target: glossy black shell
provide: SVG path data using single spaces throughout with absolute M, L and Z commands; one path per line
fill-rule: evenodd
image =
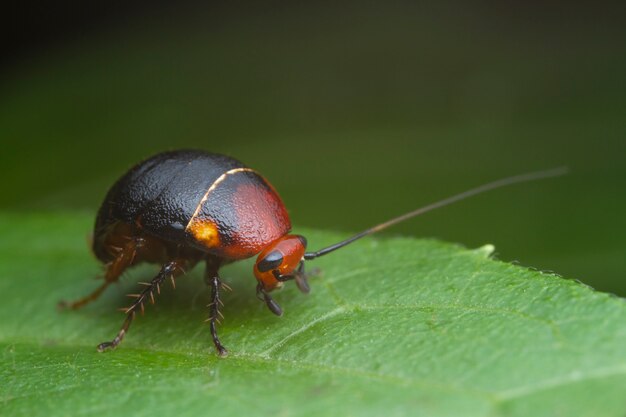
M 202 206 L 201 202 L 210 187 L 227 172 L 239 168 L 247 168 L 243 163 L 231 157 L 197 150 L 181 150 L 157 154 L 133 167 L 115 183 L 106 196 L 96 218 L 93 249 L 97 257 L 104 262 L 110 261 L 110 255 L 104 247 L 104 242 L 113 225 L 120 222 L 132 225 L 140 225 L 141 232 L 177 244 L 187 245 L 222 256 L 221 248 L 207 249 L 185 228 L 194 216 L 210 218 L 219 230 L 220 241 L 225 245 L 232 244 L 238 235 L 257 240 L 255 248 L 264 240 L 275 239 L 277 234 L 282 235 L 287 233 L 291 226 L 282 202 L 269 183 L 257 173 L 251 170 L 230 176 L 212 193 L 209 201 Z M 231 196 L 241 184 L 260 191 L 246 194 L 253 200 L 270 200 L 263 207 L 262 217 L 243 220 L 237 217 L 237 208 L 233 204 L 242 204 Z M 266 231 L 274 228 L 275 232 L 270 237 Z

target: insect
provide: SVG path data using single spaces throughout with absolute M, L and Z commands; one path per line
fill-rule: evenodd
M 307 241 L 303 236 L 292 234 L 289 216 L 276 190 L 262 175 L 232 157 L 196 150 L 179 150 L 157 154 L 134 166 L 113 185 L 106 196 L 96 216 L 92 249 L 96 256 L 104 265 L 104 282 L 90 294 L 73 302 L 61 302 L 59 306 L 77 309 L 95 300 L 130 267 L 144 262 L 160 264 L 160 272 L 149 282 L 140 283 L 144 286 L 140 292 L 128 295 L 135 299 L 124 311 L 126 316 L 121 328 L 113 339 L 98 345 L 99 352 L 114 348 L 122 341 L 137 313 L 143 311 L 145 301 L 154 302 L 154 296 L 160 292 L 160 287 L 168 278 L 174 286 L 175 279 L 201 262 L 205 263 L 204 280 L 211 290 L 208 321 L 213 342 L 219 356 L 226 356 L 228 352 L 219 339 L 216 324 L 221 316 L 221 292 L 225 285 L 218 276 L 220 267 L 231 262 L 257 256 L 253 271 L 257 281 L 257 297 L 264 302 L 272 313 L 281 316 L 283 311 L 269 293 L 292 279 L 303 293 L 311 291 L 303 263 L 334 251 L 359 239 L 426 212 L 486 191 L 512 184 L 560 175 L 566 171 L 562 168 L 510 177 L 475 188 L 405 214 L 365 230 L 345 240 L 314 252 L 306 252 Z

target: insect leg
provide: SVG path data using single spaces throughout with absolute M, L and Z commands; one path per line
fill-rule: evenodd
M 211 287 L 211 302 L 208 306 L 210 311 L 210 317 L 205 321 L 209 322 L 212 339 L 219 356 L 223 357 L 227 356 L 228 352 L 219 339 L 217 332 L 216 323 L 219 322 L 219 317 L 223 317 L 219 309 L 223 304 L 220 298 L 220 291 L 222 284 L 218 274 L 219 264 L 219 260 L 211 258 L 207 260 L 207 264 L 204 278 L 207 285 Z
M 97 346 L 99 352 L 114 348 L 122 341 L 130 326 L 138 310 L 144 311 L 144 304 L 148 299 L 154 304 L 154 293 L 160 293 L 160 285 L 168 278 L 183 274 L 188 262 L 184 260 L 173 260 L 163 265 L 156 277 L 152 279 L 149 283 L 144 283 L 145 287 L 139 294 L 130 294 L 130 296 L 136 298 L 132 305 L 125 309 L 126 317 L 120 330 L 114 339 L 108 342 L 104 342 Z
M 132 265 L 136 258 L 137 251 L 143 246 L 143 239 L 139 238 L 133 238 L 127 242 L 121 247 L 112 249 L 116 254 L 115 258 L 110 262 L 106 264 L 104 279 L 103 283 L 91 293 L 81 298 L 71 302 L 65 301 L 60 301 L 57 306 L 63 309 L 67 308 L 74 309 L 78 309 L 97 299 L 111 283 L 116 282 L 125 270 Z

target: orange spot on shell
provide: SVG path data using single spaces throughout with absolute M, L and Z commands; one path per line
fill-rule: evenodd
M 214 248 L 219 246 L 220 244 L 219 234 L 217 226 L 212 222 L 207 220 L 202 220 L 194 218 L 190 224 L 189 223 L 188 229 L 197 241 L 201 243 L 208 248 Z

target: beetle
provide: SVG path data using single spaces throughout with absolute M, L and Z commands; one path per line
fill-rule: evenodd
M 157 154 L 135 165 L 114 184 L 107 194 L 97 214 L 94 229 L 92 249 L 97 258 L 104 266 L 104 282 L 90 294 L 73 302 L 60 302 L 59 307 L 77 309 L 95 300 L 130 267 L 145 262 L 161 265 L 158 274 L 149 282 L 140 283 L 145 287 L 137 294 L 128 294 L 135 299 L 124 311 L 126 316 L 121 328 L 113 339 L 98 345 L 98 351 L 113 349 L 122 341 L 138 311 L 143 311 L 146 300 L 154 303 L 154 297 L 168 277 L 175 286 L 175 279 L 201 262 L 205 263 L 204 281 L 211 289 L 208 321 L 213 342 L 219 356 L 226 356 L 228 352 L 219 339 L 216 325 L 221 315 L 221 290 L 226 287 L 219 275 L 220 267 L 231 262 L 257 256 L 253 271 L 257 281 L 257 297 L 264 302 L 272 313 L 281 316 L 284 312 L 269 293 L 292 279 L 304 294 L 310 291 L 304 262 L 328 254 L 361 238 L 423 213 L 486 191 L 512 184 L 564 174 L 565 169 L 561 168 L 510 177 L 475 188 L 405 214 L 365 230 L 345 240 L 314 252 L 306 252 L 307 241 L 303 236 L 291 233 L 291 223 L 286 209 L 276 190 L 260 173 L 231 157 L 198 150 L 178 150 Z

